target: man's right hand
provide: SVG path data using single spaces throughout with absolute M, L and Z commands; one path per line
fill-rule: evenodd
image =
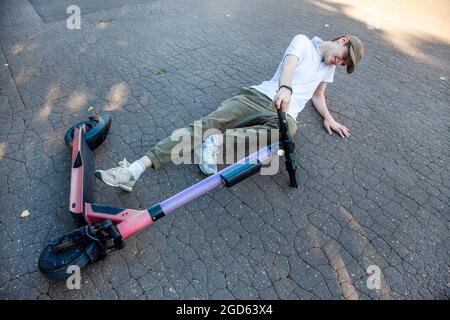
M 272 107 L 274 112 L 278 111 L 276 110 L 282 108 L 280 109 L 284 112 L 288 111 L 291 99 L 291 91 L 286 88 L 280 88 L 275 96 L 272 101 Z

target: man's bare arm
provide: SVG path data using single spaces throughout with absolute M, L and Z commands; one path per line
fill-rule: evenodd
M 325 97 L 326 83 L 322 82 L 317 88 L 314 93 L 312 99 L 313 104 L 318 112 L 324 119 L 324 126 L 329 134 L 332 134 L 332 130 L 339 134 L 342 138 L 350 136 L 350 132 L 346 127 L 334 120 L 327 106 Z
M 292 88 L 292 80 L 295 69 L 298 63 L 298 58 L 293 55 L 287 55 L 284 59 L 279 80 L 279 87 L 282 85 L 286 85 Z M 281 88 L 273 99 L 272 103 L 272 107 L 274 111 L 277 109 L 281 108 L 283 112 L 288 112 L 289 106 L 291 99 L 291 92 L 285 88 Z

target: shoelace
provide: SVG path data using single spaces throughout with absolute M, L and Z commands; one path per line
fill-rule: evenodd
M 205 159 L 207 163 L 216 162 L 217 160 L 217 156 L 219 152 L 219 148 L 215 146 L 207 148 L 206 149 L 205 151 L 206 155 L 206 159 Z
M 130 166 L 130 164 L 126 159 L 125 157 L 123 160 L 118 161 L 118 165 L 122 167 L 126 167 Z
M 131 165 L 130 164 L 126 159 L 125 157 L 123 160 L 118 161 L 118 167 L 111 168 L 111 171 L 115 173 L 119 171 L 122 168 L 127 168 Z

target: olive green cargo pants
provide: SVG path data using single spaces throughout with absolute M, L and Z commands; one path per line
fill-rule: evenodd
M 244 128 L 245 130 L 252 129 L 256 131 L 258 136 L 263 131 L 269 139 L 274 136 L 266 133 L 270 130 L 278 130 L 279 128 L 277 113 L 272 110 L 272 101 L 266 96 L 255 89 L 251 88 L 243 87 L 237 95 L 221 103 L 215 111 L 204 117 L 179 130 L 190 136 L 189 146 L 182 150 L 191 152 L 195 148 L 199 146 L 207 137 L 214 133 L 209 129 L 216 129 L 224 134 L 224 141 L 228 141 L 230 135 L 237 137 L 242 133 L 242 129 L 235 132 L 226 129 Z M 169 136 L 162 140 L 149 150 L 146 154 L 151 160 L 154 168 L 156 169 L 169 162 L 174 160 L 172 150 L 177 146 L 179 147 L 180 141 Z M 293 136 L 297 130 L 296 123 L 292 117 L 288 115 L 287 117 L 290 134 Z M 267 143 L 274 143 L 273 138 Z M 212 133 L 204 135 L 207 130 Z M 277 133 L 276 140 L 280 139 Z

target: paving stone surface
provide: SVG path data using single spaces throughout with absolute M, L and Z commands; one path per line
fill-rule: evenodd
M 65 20 L 45 23 L 27 0 L 0 3 L 0 234 L 0 299 L 339 299 L 443 299 L 449 297 L 449 241 L 450 149 L 449 44 L 434 37 L 410 39 L 414 46 L 425 48 L 420 56 L 400 50 L 401 35 L 388 39 L 383 30 L 370 28 L 347 13 L 349 9 L 335 1 L 285 1 L 189 0 L 145 1 L 82 15 L 81 30 L 67 30 Z M 288 189 L 286 172 L 273 176 L 255 176 L 229 189 L 218 189 L 174 212 L 126 241 L 126 248 L 83 270 L 81 290 L 68 290 L 64 282 L 47 281 L 37 270 L 37 259 L 47 240 L 76 228 L 68 213 L 70 154 L 62 139 L 67 128 L 89 116 L 89 105 L 97 112 L 109 111 L 114 119 L 109 137 L 95 152 L 96 167 L 108 168 L 124 157 L 133 161 L 176 128 L 201 117 L 238 92 L 241 87 L 256 84 L 271 77 L 290 39 L 299 33 L 328 39 L 346 33 L 358 34 L 366 43 L 366 57 L 355 75 L 349 77 L 341 69 L 326 93 L 333 116 L 350 128 L 352 135 L 346 140 L 325 133 L 321 119 L 310 103 L 300 115 L 296 154 L 299 165 L 299 190 Z M 194 165 L 170 166 L 146 172 L 131 195 L 96 183 L 96 202 L 119 207 L 146 208 L 203 178 Z M 371 290 L 366 286 L 368 266 L 378 265 L 382 272 L 381 290 Z M 22 210 L 30 210 L 28 218 L 20 218 Z

